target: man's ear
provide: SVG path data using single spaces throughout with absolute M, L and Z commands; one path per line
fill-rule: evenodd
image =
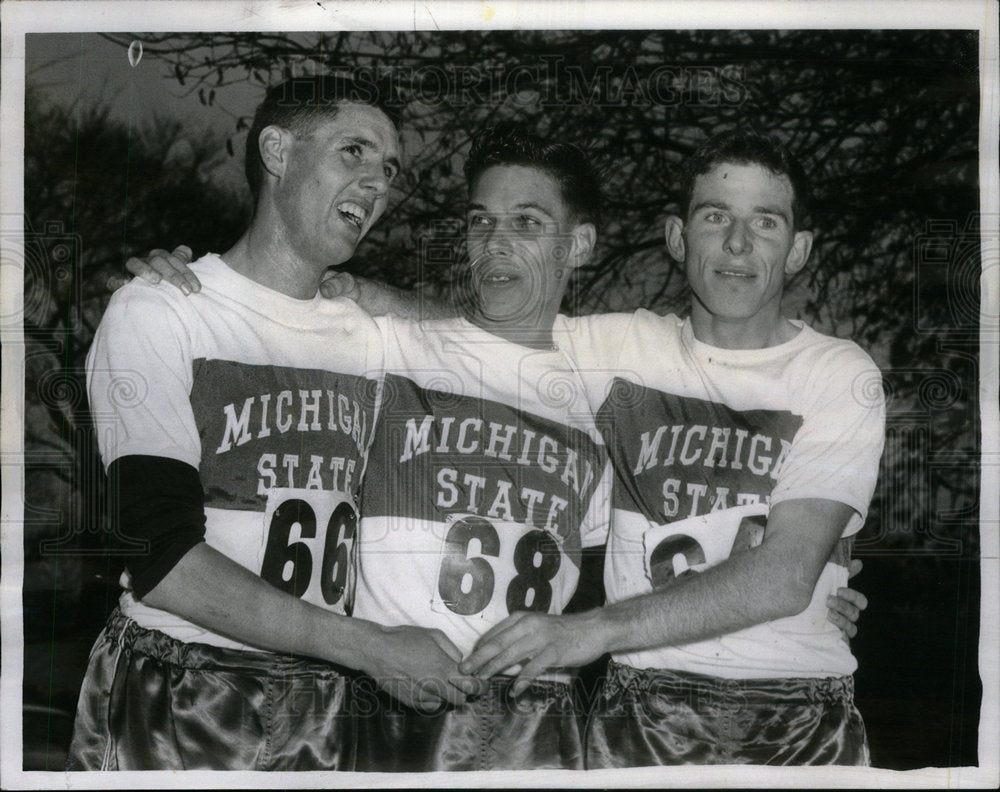
M 686 251 L 683 235 L 684 222 L 678 215 L 669 215 L 665 224 L 665 238 L 667 249 L 670 254 L 678 263 L 684 263 Z
M 284 173 L 287 166 L 289 149 L 294 138 L 289 131 L 277 126 L 272 125 L 264 128 L 260 131 L 258 139 L 258 147 L 262 163 L 265 170 L 274 176 L 281 177 Z
M 792 247 L 786 259 L 784 270 L 785 274 L 789 276 L 794 275 L 802 269 L 808 260 L 813 242 L 813 233 L 810 231 L 799 231 L 794 234 L 793 243 Z
M 582 223 L 573 228 L 571 247 L 568 266 L 573 269 L 585 264 L 593 252 L 596 242 L 596 227 L 591 223 Z

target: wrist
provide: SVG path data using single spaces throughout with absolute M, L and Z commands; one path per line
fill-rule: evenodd
M 313 632 L 313 640 L 317 646 L 315 655 L 325 660 L 370 674 L 373 664 L 373 659 L 377 656 L 379 641 L 375 638 L 380 626 L 367 620 L 332 614 L 330 614 L 330 622 L 328 628 Z
M 580 635 L 588 637 L 589 642 L 592 646 L 595 658 L 616 650 L 619 639 L 619 621 L 611 617 L 606 608 L 601 607 L 579 615 L 586 621 L 581 626 Z

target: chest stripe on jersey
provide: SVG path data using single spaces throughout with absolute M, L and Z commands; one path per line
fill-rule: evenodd
M 767 502 L 803 419 L 789 411 L 760 409 L 741 411 L 703 399 L 663 392 L 616 377 L 597 415 L 597 424 L 615 464 L 614 507 L 639 513 L 655 523 L 664 523 L 756 502 Z
M 206 505 L 214 508 L 264 511 L 267 491 L 274 488 L 318 489 L 350 492 L 356 489 L 373 423 L 375 396 L 373 382 L 363 377 L 327 371 L 240 363 L 232 361 L 197 359 L 193 368 L 194 381 L 190 398 L 202 445 L 200 472 L 206 495 Z

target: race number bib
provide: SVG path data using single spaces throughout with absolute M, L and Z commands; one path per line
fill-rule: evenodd
M 700 572 L 732 556 L 760 545 L 765 535 L 768 510 L 768 504 L 758 503 L 729 509 L 650 528 L 643 534 L 645 574 L 653 589 L 664 586 L 685 575 Z
M 343 493 L 312 489 L 276 489 L 269 493 L 264 518 L 264 544 L 261 555 L 260 576 L 276 587 L 294 596 L 327 609 L 350 614 L 350 593 L 353 589 L 352 551 L 357 525 L 357 514 L 351 499 Z
M 568 563 L 558 537 L 547 531 L 515 523 L 489 520 L 480 516 L 459 514 L 449 517 L 450 523 L 442 543 L 437 583 L 432 608 L 436 611 L 483 619 L 490 624 L 498 622 L 515 611 L 548 612 L 553 599 L 553 583 L 564 564 Z

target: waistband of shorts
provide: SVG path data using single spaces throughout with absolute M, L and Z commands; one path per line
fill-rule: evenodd
M 524 715 L 534 712 L 575 712 L 574 692 L 571 683 L 547 679 L 537 679 L 532 681 L 525 690 L 516 697 L 511 696 L 510 692 L 516 680 L 511 677 L 498 676 L 490 679 L 487 693 L 477 699 L 471 700 L 467 706 L 474 710 L 498 713 L 507 711 Z
M 525 691 L 545 695 L 553 693 L 560 693 L 571 689 L 572 678 L 567 675 L 563 678 L 550 675 L 545 675 L 530 682 Z M 506 695 L 517 680 L 514 676 L 496 675 L 488 680 L 490 692 L 499 695 Z
M 354 682 L 353 688 L 359 695 L 358 700 L 376 702 L 386 712 L 402 711 L 423 718 L 437 718 L 454 711 L 488 711 L 501 712 L 506 710 L 522 712 L 546 709 L 559 702 L 564 702 L 571 710 L 575 704 L 573 683 L 546 679 L 538 679 L 531 681 L 526 689 L 516 698 L 509 694 L 516 681 L 514 677 L 497 675 L 485 681 L 485 686 L 481 693 L 468 699 L 467 703 L 461 706 L 445 705 L 430 711 L 415 710 L 403 703 L 396 686 L 397 682 L 408 686 L 409 680 L 377 680 L 367 675 L 360 675 Z M 439 688 L 447 684 L 444 680 L 424 680 Z
M 538 675 L 532 682 L 532 684 L 541 683 L 552 683 L 558 685 L 567 685 L 571 684 L 574 678 L 573 674 L 567 672 L 556 670 L 549 670 Z M 498 680 L 505 680 L 511 683 L 516 679 L 516 674 L 499 674 L 491 679 Z
M 159 631 L 142 627 L 125 615 L 116 607 L 109 617 L 104 628 L 105 639 L 127 650 L 139 652 L 146 656 L 177 667 L 194 670 L 235 671 L 264 674 L 280 674 L 284 676 L 296 673 L 354 677 L 356 673 L 351 669 L 316 659 L 293 654 L 235 649 L 178 640 Z
M 679 671 L 655 669 L 638 669 L 611 660 L 608 669 L 604 690 L 610 694 L 626 691 L 640 692 L 647 695 L 664 695 L 674 697 L 710 697 L 717 700 L 728 698 L 745 704 L 768 703 L 842 703 L 854 701 L 854 680 L 852 676 L 808 678 L 747 679 L 730 679 Z

